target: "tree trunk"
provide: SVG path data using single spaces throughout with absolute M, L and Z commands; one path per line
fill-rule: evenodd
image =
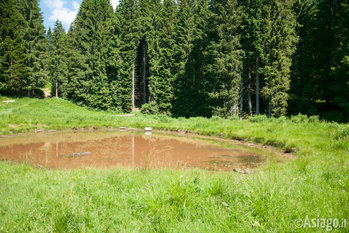
M 271 102 L 269 99 L 268 104 L 268 118 L 271 118 Z
M 256 115 L 259 115 L 260 113 L 260 86 L 259 73 L 258 68 L 259 70 L 259 59 L 257 56 L 256 61 Z
M 56 77 L 55 89 L 56 97 L 57 99 L 58 97 L 58 82 Z
M 146 97 L 146 53 L 145 55 L 146 51 L 145 45 L 144 44 L 143 51 L 143 103 L 146 103 L 147 102 Z
M 134 111 L 135 107 L 135 63 L 133 63 L 132 78 L 132 112 Z
M 244 83 L 243 74 L 241 77 L 240 93 L 240 120 L 244 119 L 243 118 L 243 86 L 244 88 L 243 81 Z
M 252 112 L 252 106 L 253 108 L 252 104 L 251 91 L 251 69 L 249 69 L 248 78 L 248 104 L 249 110 L 249 114 L 251 117 L 253 113 Z

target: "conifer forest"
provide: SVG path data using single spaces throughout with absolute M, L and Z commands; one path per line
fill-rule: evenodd
M 261 114 L 277 117 L 296 114 L 319 115 L 322 119 L 347 122 L 349 118 L 349 0 L 121 0 L 115 11 L 108 0 L 83 0 L 77 15 L 69 30 L 65 31 L 61 22 L 57 21 L 54 28 L 45 29 L 41 10 L 37 0 L 0 0 L 0 95 L 42 97 L 44 87 L 50 86 L 52 95 L 95 109 L 128 112 L 143 107 L 154 113 L 166 114 L 176 117 L 212 116 L 244 118 Z

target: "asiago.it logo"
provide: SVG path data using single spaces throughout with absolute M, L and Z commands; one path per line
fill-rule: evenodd
M 308 215 L 304 218 L 298 218 L 298 219 L 294 221 L 296 229 L 297 228 L 319 228 L 324 229 L 327 231 L 331 231 L 335 229 L 343 229 L 347 228 L 347 219 L 329 218 L 325 218 L 318 216 L 315 218 L 310 218 Z

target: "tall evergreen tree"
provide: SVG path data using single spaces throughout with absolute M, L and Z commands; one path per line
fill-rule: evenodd
M 185 17 L 180 17 L 179 25 L 186 34 L 177 36 L 177 40 L 181 43 L 185 44 L 183 48 L 186 50 L 179 54 L 183 57 L 187 57 L 183 75 L 179 75 L 177 78 L 178 85 L 177 83 L 175 94 L 174 111 L 176 115 L 188 117 L 193 116 L 212 116 L 212 110 L 210 107 L 210 98 L 208 92 L 206 90 L 207 83 L 203 76 L 203 70 L 205 63 L 204 54 L 209 44 L 208 33 L 208 23 L 211 17 L 211 12 L 209 9 L 209 0 L 203 0 L 191 1 L 189 0 L 186 4 L 183 0 L 182 9 L 179 10 L 191 15 L 186 22 Z M 189 54 L 185 51 L 188 50 Z M 191 9 L 189 10 L 188 5 Z
M 333 80 L 331 86 L 329 87 L 332 92 L 334 96 L 333 103 L 337 107 L 339 113 L 335 119 L 342 121 L 348 121 L 349 117 L 349 52 L 349 1 L 346 0 L 338 3 L 340 4 L 337 18 L 338 20 L 336 25 L 334 26 L 335 38 L 337 45 L 333 52 L 333 58 L 334 62 L 331 68 L 330 78 Z
M 263 0 L 241 0 L 240 3 L 242 7 L 243 11 L 242 39 L 242 45 L 245 52 L 244 67 L 244 75 L 248 83 L 248 90 L 249 96 L 248 103 L 250 116 L 252 113 L 252 101 L 251 97 L 252 87 L 254 87 L 255 99 L 255 114 L 258 115 L 260 114 L 260 107 L 261 103 L 260 94 L 261 87 L 263 83 L 260 76 L 261 68 L 261 59 L 263 59 L 267 51 L 264 43 L 266 39 L 267 35 L 268 15 L 268 3 Z
M 292 11 L 293 1 L 285 1 L 271 0 L 269 4 L 270 16 L 268 24 L 268 29 L 267 38 L 265 41 L 265 46 L 268 51 L 263 59 L 265 64 L 262 70 L 262 74 L 264 77 L 265 85 L 262 89 L 262 95 L 268 103 L 268 116 L 281 116 L 286 114 L 289 87 L 290 83 L 290 69 L 292 62 L 292 58 L 298 38 L 295 32 L 296 24 L 296 19 Z
M 23 33 L 26 23 L 19 11 L 15 7 L 14 0 L 5 0 L 0 3 L 0 57 L 0 93 L 8 95 L 20 95 L 24 94 L 27 84 L 26 79 L 29 73 L 28 62 L 28 56 L 24 44 Z
M 348 80 L 345 69 L 345 55 L 348 42 L 348 26 L 347 22 L 348 16 L 347 9 L 348 1 L 339 0 L 331 1 L 326 0 L 312 1 L 309 0 L 305 1 L 297 1 L 294 8 L 296 13 L 299 25 L 298 30 L 300 39 L 292 68 L 292 73 L 291 98 L 289 110 L 291 114 L 295 114 L 299 112 L 310 115 L 320 115 L 326 119 L 346 121 L 348 117 L 348 110 L 346 110 L 348 105 L 346 91 Z
M 177 11 L 175 0 L 164 0 L 161 5 L 160 1 L 157 5 L 153 0 L 153 15 L 151 14 L 153 29 L 147 33 L 147 38 L 150 70 L 149 71 L 150 75 L 149 80 L 149 90 L 151 99 L 158 105 L 160 111 L 165 112 L 170 112 L 172 109 L 172 104 L 174 97 L 174 93 L 173 86 L 176 80 L 175 59 L 175 30 Z
M 248 87 L 249 97 L 251 92 L 252 73 L 254 74 L 256 101 L 256 115 L 260 113 L 262 103 L 269 115 L 280 116 L 285 114 L 287 106 L 290 74 L 290 67 L 292 63 L 292 55 L 294 51 L 295 44 L 298 38 L 295 32 L 296 20 L 292 11 L 293 1 L 265 0 L 252 1 L 248 0 L 244 0 L 241 5 L 244 9 L 243 38 L 242 42 L 245 52 L 244 73 L 249 81 Z M 252 102 L 249 98 L 249 112 L 252 113 Z M 261 103 L 260 95 L 262 96 L 264 101 Z
M 119 104 L 123 106 L 123 109 L 130 111 L 135 107 L 136 99 L 136 64 L 137 48 L 139 45 L 140 35 L 139 8 L 138 1 L 132 0 L 121 0 L 116 10 L 116 17 L 118 21 L 119 25 L 120 41 L 120 62 L 120 66 L 118 80 L 118 99 L 120 102 Z
M 66 58 L 67 50 L 67 41 L 66 34 L 63 27 L 62 23 L 60 21 L 56 21 L 56 23 L 52 35 L 50 39 L 50 48 L 48 52 L 49 56 L 49 64 L 48 66 L 50 82 L 52 83 L 52 89 L 51 93 L 57 97 L 60 96 L 67 97 L 67 92 L 68 88 L 67 87 L 68 83 L 67 74 L 67 56 Z
M 85 105 L 100 109 L 109 109 L 121 107 L 115 100 L 116 90 L 113 89 L 112 82 L 117 79 L 117 75 L 113 72 L 107 72 L 115 69 L 114 64 L 107 62 L 108 57 L 112 52 L 114 48 L 113 40 L 116 32 L 114 24 L 115 23 L 113 10 L 108 0 L 84 0 L 81 5 L 77 16 L 69 33 L 71 49 L 71 58 L 69 72 L 69 84 L 71 88 L 69 92 L 68 97 L 73 99 L 78 102 Z
M 50 26 L 49 28 L 46 35 L 47 41 L 47 49 L 46 49 L 49 53 L 50 49 L 52 35 L 52 31 Z
M 239 112 L 238 106 L 239 102 L 239 98 L 243 98 L 238 93 L 242 91 L 241 84 L 242 63 L 243 53 L 240 44 L 240 35 L 241 13 L 237 5 L 237 1 L 233 0 L 218 0 L 210 2 L 213 14 L 210 25 L 210 43 L 207 49 L 203 75 L 207 81 L 207 88 L 210 98 L 210 104 L 214 114 L 226 117 L 228 116 L 237 115 Z
M 43 24 L 43 19 L 42 14 L 39 7 L 38 0 L 16 0 L 15 3 L 17 8 L 24 18 L 26 24 L 23 30 L 23 37 L 25 46 L 29 57 L 27 61 L 27 65 L 29 69 L 29 72 L 24 81 L 26 91 L 29 96 L 41 94 L 40 88 L 44 86 L 47 80 L 47 74 L 45 71 L 44 63 L 45 61 L 45 55 L 47 48 L 47 41 L 46 37 L 45 28 Z

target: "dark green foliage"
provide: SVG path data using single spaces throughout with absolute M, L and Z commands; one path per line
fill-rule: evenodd
M 244 63 L 244 69 L 243 76 L 245 81 L 246 79 L 248 89 L 249 113 L 251 116 L 253 113 L 253 105 L 251 93 L 255 94 L 255 114 L 259 115 L 261 111 L 260 104 L 261 106 L 260 91 L 261 87 L 264 83 L 262 78 L 260 77 L 262 62 L 262 58 L 264 58 L 266 51 L 264 42 L 266 41 L 267 33 L 268 17 L 267 19 L 268 11 L 268 5 L 265 1 L 261 0 L 245 0 L 239 1 L 243 10 L 242 37 L 241 41 L 243 48 L 245 52 Z
M 68 93 L 67 92 L 68 89 L 67 68 L 68 67 L 66 53 L 67 55 L 67 37 L 61 22 L 57 21 L 54 29 L 49 41 L 48 60 L 49 60 L 48 65 L 49 77 L 52 84 L 52 89 L 51 91 L 52 95 L 58 97 L 58 96 L 66 98 Z
M 22 31 L 25 26 L 25 22 L 23 18 L 14 6 L 14 2 L 11 0 L 7 0 L 0 3 L 0 32 L 1 36 L 0 51 L 0 69 L 1 73 L 0 80 L 0 93 L 10 95 L 20 95 L 24 93 L 27 85 L 26 78 L 29 72 L 29 68 L 27 65 L 29 57 L 28 57 L 24 43 L 23 35 Z
M 44 67 L 45 65 L 45 55 L 47 48 L 47 41 L 45 32 L 45 28 L 43 24 L 43 19 L 42 14 L 39 7 L 38 0 L 19 0 L 14 2 L 16 2 L 16 6 L 24 18 L 26 23 L 23 32 L 23 36 L 24 42 L 28 56 L 27 65 L 29 69 L 29 72 L 25 79 L 26 84 L 25 87 L 26 91 L 29 96 L 34 96 L 40 93 L 40 88 L 44 87 L 47 79 L 47 74 Z
M 117 73 L 116 62 L 118 59 L 114 49 L 117 42 L 115 39 L 116 29 L 114 16 L 112 8 L 108 0 L 85 0 L 82 3 L 78 14 L 68 34 L 70 50 L 69 55 L 70 60 L 68 74 L 69 78 L 68 82 L 69 84 L 68 97 L 81 104 L 100 109 L 113 109 L 121 107 L 116 100 L 117 96 L 117 90 L 115 82 L 117 79 Z
M 50 26 L 49 28 L 46 35 L 47 41 L 47 49 L 46 49 L 49 53 L 51 45 L 52 31 Z
M 128 111 L 133 111 L 132 90 L 135 85 L 132 80 L 135 79 L 136 68 L 135 65 L 136 54 L 140 36 L 139 19 L 139 10 L 137 6 L 137 1 L 133 0 L 121 0 L 116 10 L 116 16 L 118 24 L 120 43 L 119 47 L 120 51 L 119 66 L 120 66 L 117 85 L 118 95 L 118 101 L 122 108 Z
M 264 106 L 264 112 L 274 116 L 280 116 L 286 113 L 288 97 L 287 91 L 289 90 L 290 80 L 290 67 L 292 63 L 292 57 L 297 39 L 295 30 L 296 24 L 296 19 L 292 11 L 293 1 L 263 0 L 253 1 L 247 0 L 242 2 L 242 6 L 244 10 L 243 36 L 242 43 L 245 51 L 244 74 L 251 89 L 255 81 L 256 107 L 257 116 L 261 111 L 260 106 Z M 263 97 L 261 105 L 260 102 L 259 94 Z
M 129 112 L 146 104 L 156 107 L 160 113 L 172 114 L 185 117 L 200 116 L 242 117 L 264 114 L 279 117 L 288 113 L 296 115 L 300 113 L 310 115 L 320 114 L 323 118 L 345 121 L 349 118 L 349 32 L 348 25 L 349 19 L 348 0 L 285 0 L 121 0 L 114 13 L 109 0 L 83 0 L 78 14 L 67 35 L 59 23 L 45 34 L 40 11 L 37 0 L 5 0 L 1 3 L 0 88 L 1 94 L 37 95 L 48 79 L 52 84 L 53 94 L 93 108 Z
M 310 115 L 320 114 L 322 117 L 333 120 L 346 121 L 349 119 L 348 108 L 348 85 L 349 79 L 346 58 L 348 54 L 348 0 L 343 0 L 327 1 L 329 0 L 313 1 L 298 1 L 295 5 L 295 10 L 299 24 L 298 31 L 300 38 L 292 69 L 292 75 L 291 98 L 289 110 L 291 114 L 295 114 L 299 112 Z
M 206 89 L 208 93 L 213 114 L 226 117 L 238 114 L 239 93 L 241 81 L 242 65 L 243 52 L 240 45 L 240 38 L 241 12 L 237 5 L 237 1 L 233 0 L 221 0 L 217 1 L 212 1 L 211 4 L 213 15 L 210 20 L 209 29 L 209 34 L 210 42 L 205 53 L 205 64 L 203 70 L 203 75 L 207 83 Z
M 147 103 L 142 105 L 141 110 L 140 108 L 141 113 L 146 114 L 157 114 L 159 113 L 159 109 L 158 105 L 154 102 L 150 102 L 149 104 Z
M 269 6 L 270 18 L 268 18 L 267 35 L 264 43 L 266 51 L 267 51 L 262 59 L 264 66 L 261 70 L 261 74 L 264 78 L 265 86 L 261 89 L 262 95 L 269 105 L 268 115 L 272 115 L 278 117 L 286 114 L 287 103 L 288 99 L 288 92 L 290 84 L 290 69 L 292 62 L 292 57 L 295 48 L 295 44 L 298 39 L 295 32 L 296 20 L 292 12 L 292 7 L 293 1 L 288 1 L 284 2 L 275 0 L 277 1 L 271 1 Z
M 179 70 L 179 74 L 176 88 L 175 109 L 175 115 L 188 117 L 193 116 L 206 116 L 208 117 L 212 115 L 212 109 L 210 108 L 209 95 L 205 90 L 205 87 L 207 83 L 204 79 L 202 71 L 204 67 L 204 56 L 203 54 L 206 50 L 209 42 L 207 33 L 208 31 L 208 25 L 211 15 L 209 8 L 209 3 L 207 0 L 189 1 L 181 1 L 179 17 L 179 31 L 178 35 L 179 47 L 183 45 L 184 51 L 179 54 L 179 68 L 185 67 L 183 71 Z M 182 11 L 186 15 L 181 15 Z M 185 65 L 182 61 L 186 61 Z
M 6 0 L 1 3 L 1 59 L 1 84 L 0 86 L 1 92 L 10 95 L 19 95 L 38 96 L 42 94 L 40 88 L 44 86 L 47 76 L 44 68 L 45 54 L 47 47 L 45 31 L 43 24 L 43 19 L 39 7 L 38 1 L 20 0 Z
M 44 57 L 46 50 L 46 39 L 42 16 L 37 1 L 16 0 L 6 0 L 1 3 L 1 83 L 0 87 L 2 92 L 11 95 L 23 95 L 36 96 L 42 93 L 39 89 L 45 84 L 46 78 L 46 73 L 44 69 Z
M 164 0 L 162 4 L 153 4 L 156 2 L 152 0 L 154 9 L 152 19 L 152 24 L 155 28 L 152 30 L 148 30 L 147 40 L 148 48 L 150 70 L 149 71 L 150 75 L 149 80 L 150 99 L 155 101 L 161 112 L 168 112 L 172 111 L 172 104 L 174 97 L 174 90 L 173 86 L 176 80 L 175 59 L 175 53 L 174 49 L 176 44 L 175 37 L 175 27 L 177 20 L 176 3 L 172 0 Z
M 337 18 L 337 23 L 334 27 L 335 35 L 335 40 L 337 45 L 333 52 L 333 59 L 334 61 L 331 68 L 330 79 L 333 79 L 329 88 L 334 95 L 333 102 L 337 109 L 337 119 L 344 121 L 348 121 L 349 117 L 349 52 L 349 1 L 339 1 L 340 6 Z

